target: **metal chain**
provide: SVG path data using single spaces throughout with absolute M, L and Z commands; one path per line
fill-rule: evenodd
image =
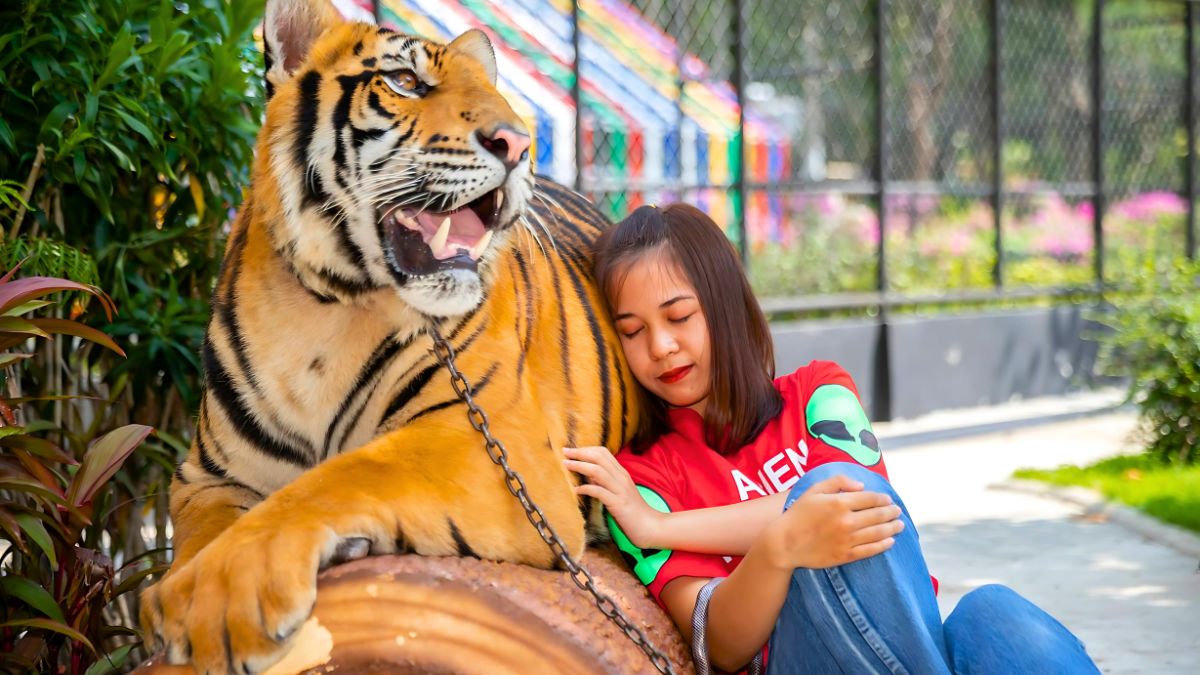
M 504 471 L 506 487 L 520 502 L 529 520 L 543 540 L 566 569 L 576 585 L 592 595 L 600 612 L 620 628 L 631 641 L 644 652 L 654 667 L 661 673 L 674 675 L 674 671 L 667 657 L 655 648 L 641 630 L 630 621 L 612 599 L 598 589 L 590 572 L 572 557 L 542 511 L 529 497 L 524 480 L 509 465 L 507 452 L 503 444 L 490 433 L 487 415 L 472 398 L 472 386 L 456 367 L 454 349 L 431 322 L 428 329 L 434 343 L 434 354 L 438 361 L 449 370 L 452 387 L 468 408 L 468 419 L 473 428 L 483 436 L 488 457 Z

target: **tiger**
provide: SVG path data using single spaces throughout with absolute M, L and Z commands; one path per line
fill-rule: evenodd
M 205 383 L 193 441 L 169 488 L 174 557 L 170 572 L 143 593 L 140 609 L 146 636 L 172 664 L 190 663 L 200 672 L 261 672 L 280 658 L 314 607 L 317 571 L 347 556 L 399 553 L 468 556 L 553 569 L 556 559 L 508 488 L 433 351 L 432 329 L 445 336 L 507 459 L 572 555 L 604 532 L 598 502 L 575 495 L 580 479 L 562 463 L 562 446 L 622 446 L 638 423 L 635 386 L 590 270 L 592 244 L 608 222 L 585 197 L 532 173 L 528 129 L 496 88 L 497 60 L 488 35 L 475 28 L 444 44 L 342 17 L 326 0 L 268 0 L 264 20 L 267 104 L 246 195 L 228 236 L 201 354 Z

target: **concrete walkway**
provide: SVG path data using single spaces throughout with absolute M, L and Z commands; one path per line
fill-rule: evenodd
M 1110 523 L 1081 517 L 1079 509 L 1055 500 L 991 488 L 1020 467 L 1052 467 L 1065 463 L 1085 463 L 1135 448 L 1128 440 L 1136 422 L 1132 412 L 1119 412 L 979 436 L 922 444 L 906 443 L 902 449 L 888 451 L 888 436 L 904 437 L 911 424 L 877 425 L 891 477 L 917 524 L 930 569 L 941 582 L 940 602 L 945 616 L 964 593 L 982 584 L 995 582 L 1007 584 L 1058 618 L 1083 640 L 1104 673 L 1200 673 L 1200 561 Z

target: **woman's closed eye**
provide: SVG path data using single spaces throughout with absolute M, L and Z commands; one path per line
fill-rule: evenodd
M 637 336 L 643 329 L 643 327 L 638 327 L 637 329 L 630 331 L 620 331 L 621 335 L 627 339 L 631 339 Z
M 679 324 L 686 323 L 693 315 L 694 317 L 695 311 L 684 316 L 676 318 L 669 318 L 670 323 Z

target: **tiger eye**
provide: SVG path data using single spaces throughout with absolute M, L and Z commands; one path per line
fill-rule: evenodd
M 409 72 L 402 72 L 392 77 L 401 88 L 411 91 L 415 90 L 419 85 L 419 81 L 413 73 Z

